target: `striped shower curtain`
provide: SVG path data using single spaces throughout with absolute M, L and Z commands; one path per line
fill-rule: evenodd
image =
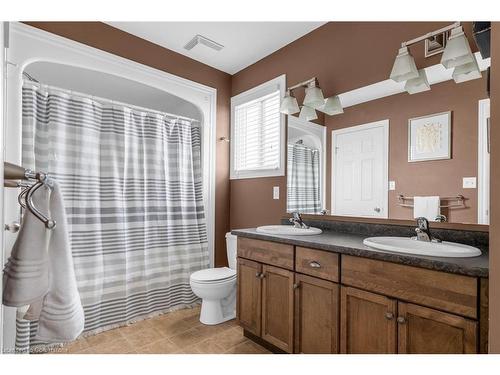
M 202 191 L 201 150 L 201 128 L 190 121 L 175 119 L 153 111 L 135 109 L 64 92 L 55 88 L 25 83 L 23 89 L 23 166 L 47 172 L 61 184 L 68 220 L 68 226 L 78 286 L 85 312 L 85 332 L 98 332 L 177 307 L 197 302 L 189 284 L 190 273 L 209 266 L 207 236 Z
M 287 189 L 287 211 L 291 212 L 310 213 L 312 214 L 321 212 L 320 184 L 319 171 L 319 150 L 311 148 L 299 143 L 288 144 Z

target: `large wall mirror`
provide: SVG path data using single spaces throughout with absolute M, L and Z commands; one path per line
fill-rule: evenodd
M 481 78 L 458 84 L 450 76 L 432 85 L 430 90 L 411 95 L 406 92 L 382 94 L 377 98 L 344 106 L 344 114 L 324 117 L 324 124 L 320 125 L 303 121 L 294 116 L 288 116 L 287 212 L 294 212 L 371 218 L 410 220 L 425 215 L 429 220 L 456 223 L 489 224 L 489 101 L 487 91 L 487 72 L 483 70 Z

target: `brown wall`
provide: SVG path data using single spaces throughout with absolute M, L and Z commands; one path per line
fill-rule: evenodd
M 390 73 L 394 59 L 401 42 L 437 29 L 452 22 L 336 22 L 326 24 L 234 75 L 232 81 L 232 95 L 235 95 L 282 74 L 286 73 L 288 86 L 316 75 L 326 97 L 387 79 Z M 411 96 L 402 94 L 347 108 L 344 114 L 332 117 L 326 116 L 326 125 L 331 129 L 389 118 L 391 123 L 391 146 L 391 156 L 406 155 L 406 135 L 403 144 L 398 140 L 405 134 L 407 118 L 448 110 L 454 110 L 453 131 L 461 129 L 468 132 L 477 122 L 477 100 L 485 97 L 483 79 L 459 85 L 450 82 L 432 86 L 432 91 Z M 286 177 L 231 181 L 231 228 L 253 227 L 259 225 L 278 222 L 286 210 Z M 453 160 L 441 163 L 431 162 L 414 164 L 409 170 L 419 172 L 426 167 L 433 170 L 433 175 L 442 175 L 450 178 L 450 190 L 445 195 L 461 193 L 461 180 L 457 182 L 459 176 L 475 176 L 477 153 L 470 149 L 457 137 L 454 141 Z M 397 190 L 409 195 L 426 192 L 419 186 L 418 193 L 408 178 L 395 176 L 409 163 L 399 162 L 391 164 L 390 179 L 397 179 Z M 450 213 L 451 220 L 472 221 L 477 191 L 469 190 L 463 194 L 474 198 L 466 202 L 471 209 Z M 410 48 L 419 68 L 439 63 L 440 55 L 425 59 L 423 53 L 423 43 Z M 272 199 L 272 186 L 280 186 L 280 201 Z M 393 207 L 391 211 L 397 217 L 408 217 L 401 209 Z M 447 167 L 459 165 L 464 168 L 463 173 L 455 173 Z M 464 23 L 465 32 L 471 38 L 471 23 Z M 469 155 L 459 155 L 460 151 L 469 149 Z M 463 105 L 466 101 L 473 112 L 469 112 Z M 470 140 L 471 144 L 478 131 L 473 131 Z M 327 132 L 328 150 L 331 134 Z M 465 99 L 470 95 L 470 103 Z M 470 46 L 475 50 L 473 42 Z M 435 167 L 442 164 L 443 168 Z M 391 194 L 390 200 L 395 201 Z
M 490 189 L 491 193 L 490 202 L 490 243 L 489 262 L 490 266 L 489 281 L 489 301 L 490 305 L 489 318 L 489 338 L 490 352 L 500 354 L 500 241 L 500 22 L 493 22 L 492 27 L 491 52 L 491 91 L 490 106 L 491 110 L 490 125 L 490 140 L 491 148 L 490 163 L 491 182 Z
M 122 31 L 106 24 L 98 22 L 26 22 L 27 24 L 102 50 L 137 62 L 217 89 L 217 122 L 216 139 L 223 137 L 229 137 L 229 108 L 231 84 L 231 79 L 230 75 L 150 42 Z M 218 142 L 216 149 L 216 199 L 215 206 L 216 214 L 215 231 L 216 265 L 227 265 L 225 241 L 225 234 L 229 228 L 229 147 L 227 142 Z

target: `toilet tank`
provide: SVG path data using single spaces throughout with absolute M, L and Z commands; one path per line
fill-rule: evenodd
M 226 234 L 226 242 L 227 254 L 228 264 L 230 268 L 236 270 L 237 268 L 237 236 L 233 235 L 229 232 L 227 233 Z

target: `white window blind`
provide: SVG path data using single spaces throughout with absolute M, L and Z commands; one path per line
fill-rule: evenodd
M 280 168 L 280 149 L 281 129 L 280 112 L 279 112 L 281 92 L 277 90 L 269 94 L 234 107 L 234 136 L 233 140 L 234 144 L 234 173 L 237 175 L 244 174 L 251 171 L 276 170 Z

